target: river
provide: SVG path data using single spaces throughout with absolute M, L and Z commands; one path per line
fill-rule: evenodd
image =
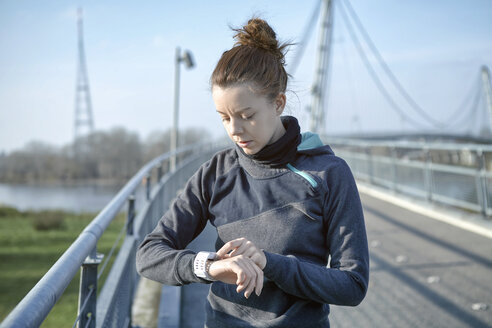
M 60 184 L 56 185 L 38 185 L 6 184 L 0 183 L 0 205 L 13 206 L 20 210 L 64 209 L 63 210 L 79 213 L 82 212 L 98 212 L 115 196 L 122 186 L 120 185 L 106 185 L 94 183 L 82 183 L 74 185 L 64 185 Z

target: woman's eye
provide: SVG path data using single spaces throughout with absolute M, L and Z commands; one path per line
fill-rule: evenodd
M 223 122 L 229 121 L 229 118 L 227 117 L 223 117 L 221 118 Z
M 254 114 L 252 115 L 243 117 L 244 120 L 249 120 L 253 118 Z

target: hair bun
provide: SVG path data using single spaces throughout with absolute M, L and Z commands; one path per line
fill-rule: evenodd
M 239 45 L 250 46 L 263 49 L 275 55 L 282 64 L 284 64 L 284 55 L 283 50 L 285 45 L 280 46 L 276 38 L 276 34 L 266 21 L 258 18 L 253 18 L 248 21 L 247 25 L 237 29 L 232 29 L 237 33 L 233 36 L 236 41 L 235 45 Z

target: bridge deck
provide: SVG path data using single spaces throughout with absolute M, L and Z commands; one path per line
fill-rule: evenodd
M 333 327 L 492 327 L 492 240 L 487 238 L 426 217 L 385 202 L 367 195 L 361 194 L 366 221 L 371 260 L 371 274 L 369 291 L 363 303 L 356 308 L 333 306 L 330 318 Z M 193 284 L 182 288 L 181 303 L 180 327 L 203 327 L 205 300 L 209 285 Z M 205 231 L 189 246 L 197 250 L 212 250 L 216 235 L 212 227 L 207 227 Z M 170 327 L 168 316 L 159 322 L 160 327 Z

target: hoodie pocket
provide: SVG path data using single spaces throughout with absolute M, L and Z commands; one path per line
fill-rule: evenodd
M 314 221 L 322 221 L 322 209 L 317 202 L 311 201 L 306 201 L 302 202 L 298 202 L 289 204 L 294 208 L 301 212 L 308 218 Z
M 305 257 L 319 256 L 325 253 L 322 250 L 324 246 L 324 234 L 322 212 L 322 203 L 319 197 L 314 197 L 303 201 L 292 203 L 260 213 L 258 215 L 229 223 L 217 227 L 218 235 L 218 239 L 216 245 L 217 250 L 227 242 L 234 239 L 243 237 L 251 241 L 259 248 L 279 254 L 288 255 L 296 255 L 302 254 L 307 256 Z

